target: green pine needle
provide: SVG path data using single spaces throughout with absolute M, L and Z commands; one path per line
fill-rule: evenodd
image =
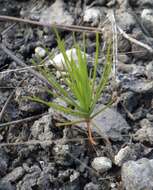
M 99 109 L 100 111 L 96 112 L 95 108 L 97 103 L 101 96 L 108 82 L 111 71 L 112 64 L 111 63 L 111 45 L 108 46 L 106 61 L 103 70 L 101 77 L 97 83 L 97 71 L 99 52 L 99 33 L 96 34 L 96 46 L 95 59 L 93 67 L 92 74 L 88 75 L 88 64 L 86 56 L 85 37 L 83 41 L 84 49 L 82 53 L 81 48 L 74 38 L 74 47 L 76 51 L 78 61 L 76 63 L 72 55 L 69 58 L 66 53 L 65 42 L 60 37 L 57 31 L 55 30 L 59 50 L 62 54 L 64 59 L 64 63 L 63 64 L 65 68 L 66 76 L 62 77 L 65 84 L 66 88 L 63 88 L 60 83 L 56 78 L 45 65 L 43 67 L 39 67 L 39 70 L 42 74 L 48 81 L 54 89 L 54 93 L 49 89 L 45 90 L 54 97 L 58 98 L 65 102 L 67 106 L 68 104 L 72 108 L 61 105 L 57 103 L 49 102 L 43 100 L 38 97 L 33 97 L 29 98 L 30 100 L 47 105 L 47 106 L 64 113 L 72 115 L 80 118 L 80 120 L 65 123 L 65 125 L 76 123 L 78 123 L 81 121 L 90 121 L 94 117 L 103 111 L 109 106 L 111 105 L 111 101 L 105 108 Z

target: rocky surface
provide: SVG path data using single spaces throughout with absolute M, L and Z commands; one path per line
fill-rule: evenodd
M 124 185 L 124 187 L 128 190 L 137 190 L 144 189 L 151 190 L 153 187 L 152 178 L 153 180 L 152 170 L 153 172 L 153 166 L 152 164 L 153 160 L 149 160 L 145 158 L 143 158 L 137 161 L 129 161 L 124 164 L 122 168 L 122 178 Z
M 20 61 L 11 58 L 8 54 L 4 52 L 4 48 L 0 48 L 0 114 L 11 93 L 13 93 L 0 120 L 0 190 L 39 190 L 43 189 L 48 190 L 109 190 L 107 189 L 115 190 L 119 189 L 124 190 L 149 190 L 153 189 L 153 146 L 153 56 L 152 52 L 136 43 L 126 38 L 118 31 L 117 34 L 117 48 L 118 46 L 116 73 L 116 82 L 111 80 L 98 103 L 96 111 L 103 105 L 107 104 L 111 97 L 115 95 L 116 100 L 112 106 L 97 116 L 94 120 L 97 127 L 92 126 L 92 130 L 96 143 L 94 147 L 89 144 L 86 133 L 86 127 L 82 124 L 73 126 L 66 128 L 56 126 L 62 119 L 72 120 L 68 115 L 64 115 L 35 102 L 27 101 L 26 96 L 37 96 L 49 101 L 58 101 L 46 92 L 45 85 L 42 81 L 25 69 L 21 68 Z M 115 24 L 125 31 L 128 36 L 153 48 L 153 0 L 94 0 L 78 1 L 56 0 L 52 1 L 42 0 L 26 0 L 18 1 L 0 0 L 0 14 L 4 15 L 15 16 L 50 24 L 64 24 L 69 25 L 74 24 L 84 26 L 101 28 L 102 34 L 100 37 L 100 42 L 102 53 L 98 59 L 98 63 L 97 81 L 102 72 L 105 60 L 106 44 L 112 37 L 115 29 Z M 63 59 L 57 47 L 55 35 L 50 28 L 27 25 L 5 21 L 0 21 L 0 31 L 3 43 L 6 47 L 29 67 L 33 68 L 32 61 L 35 61 L 36 66 L 43 58 L 50 71 L 61 81 L 61 74 L 65 77 L 65 72 L 62 64 Z M 76 51 L 73 46 L 73 38 L 72 33 L 63 29 L 58 31 L 64 40 L 68 56 L 72 56 L 77 61 Z M 87 53 L 89 68 L 89 72 L 92 67 L 93 61 L 95 54 L 95 35 L 90 33 L 86 35 Z M 82 47 L 82 32 L 76 32 L 76 39 Z M 53 60 L 47 57 L 48 51 L 55 53 Z M 104 140 L 107 135 L 111 144 L 111 149 Z M 3 123 L 17 121 L 17 123 L 8 124 L 2 127 Z M 114 11 L 115 20 L 113 20 L 112 11 Z M 45 114 L 44 115 L 34 118 L 39 114 Z M 28 121 L 22 119 L 31 117 Z M 62 72 L 57 71 L 58 68 Z

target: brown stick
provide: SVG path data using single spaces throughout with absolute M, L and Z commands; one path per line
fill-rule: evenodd
M 92 145 L 96 145 L 96 143 L 93 138 L 92 135 L 90 124 L 90 121 L 88 121 L 86 122 L 88 134 L 89 141 Z
M 94 33 L 99 32 L 99 33 L 103 32 L 101 30 L 101 28 L 89 27 L 74 25 L 70 25 L 56 24 L 43 23 L 39 22 L 26 19 L 19 18 L 10 16 L 0 15 L 0 20 L 5 21 L 3 20 L 7 21 L 5 20 L 10 21 L 21 22 L 27 24 L 29 24 L 39 26 L 48 27 L 52 28 L 50 27 L 55 27 L 59 29 L 62 29 L 72 31 L 85 32 L 90 33 Z

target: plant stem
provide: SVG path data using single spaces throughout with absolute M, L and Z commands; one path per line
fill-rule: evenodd
M 96 143 L 93 138 L 92 135 L 92 133 L 90 125 L 90 121 L 86 121 L 87 128 L 89 141 L 92 145 L 96 145 Z

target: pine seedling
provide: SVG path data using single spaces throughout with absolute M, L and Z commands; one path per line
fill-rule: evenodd
M 85 38 L 84 39 L 84 49 L 82 53 L 81 48 L 78 43 L 74 39 L 74 48 L 76 49 L 77 59 L 77 63 L 74 59 L 72 55 L 70 57 L 66 54 L 65 41 L 61 39 L 57 31 L 56 30 L 57 42 L 60 53 L 62 53 L 64 59 L 63 64 L 66 73 L 66 77 L 61 76 L 65 84 L 65 89 L 56 78 L 49 70 L 46 66 L 42 67 L 39 67 L 39 70 L 48 81 L 54 90 L 47 89 L 47 92 L 51 94 L 52 96 L 60 99 L 70 106 L 64 106 L 57 103 L 52 102 L 48 102 L 37 97 L 31 97 L 30 99 L 37 102 L 44 104 L 56 110 L 76 117 L 76 120 L 74 121 L 59 123 L 58 126 L 68 126 L 84 122 L 87 128 L 88 136 L 89 140 L 91 144 L 95 144 L 95 140 L 93 139 L 92 134 L 91 127 L 93 118 L 95 117 L 107 108 L 111 103 L 101 108 L 96 111 L 97 103 L 101 96 L 108 82 L 111 71 L 111 45 L 108 46 L 106 58 L 106 62 L 104 65 L 103 72 L 100 78 L 97 83 L 97 71 L 99 52 L 99 33 L 96 34 L 96 49 L 94 63 L 93 68 L 91 73 L 89 75 L 88 68 L 88 63 L 86 55 Z

